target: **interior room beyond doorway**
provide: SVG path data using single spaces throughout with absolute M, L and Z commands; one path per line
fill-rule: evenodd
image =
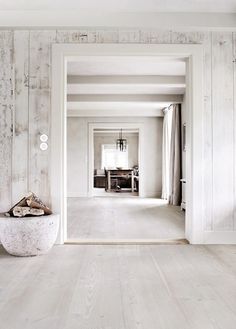
M 139 133 L 137 129 L 94 129 L 94 141 L 93 145 L 94 153 L 94 173 L 93 196 L 117 196 L 121 195 L 132 196 L 137 196 L 139 192 L 139 178 L 140 174 L 139 165 Z
M 168 198 L 163 191 L 163 118 L 171 104 L 182 103 L 184 111 L 185 89 L 185 61 L 181 59 L 175 60 L 163 59 L 159 61 L 152 63 L 136 59 L 136 61 L 119 61 L 114 65 L 109 62 L 89 63 L 72 62 L 68 63 L 67 108 L 67 136 L 68 196 L 67 200 L 68 212 L 68 241 L 90 241 L 98 239 L 111 240 L 141 240 L 184 239 L 184 212 L 179 208 L 180 203 L 174 206 L 168 205 Z M 181 162 L 185 157 L 179 144 Z M 179 185 L 184 173 L 178 176 Z M 182 130 L 181 122 L 178 129 Z

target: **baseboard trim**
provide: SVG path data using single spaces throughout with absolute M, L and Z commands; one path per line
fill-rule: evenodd
M 177 239 L 114 239 L 110 240 L 98 239 L 76 239 L 74 240 L 70 239 L 65 242 L 65 244 L 70 245 L 184 245 L 189 244 L 188 240 L 181 238 Z

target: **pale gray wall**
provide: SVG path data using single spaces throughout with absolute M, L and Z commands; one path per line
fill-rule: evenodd
M 94 168 L 97 169 L 101 169 L 101 164 L 102 160 L 101 153 L 102 144 L 115 144 L 118 137 L 118 133 L 95 133 L 94 136 Z M 128 147 L 128 164 L 129 168 L 131 168 L 138 164 L 138 133 L 127 133 L 123 132 L 123 137 L 127 139 Z
M 30 189 L 42 197 L 44 201 L 50 202 L 50 181 L 51 173 L 50 162 L 51 98 L 51 47 L 53 43 L 116 43 L 193 44 L 198 43 L 203 45 L 204 53 L 204 128 L 203 132 L 204 142 L 204 176 L 198 178 L 203 180 L 204 188 L 204 216 L 203 220 L 205 231 L 219 232 L 231 233 L 236 230 L 236 178 L 235 174 L 236 160 L 236 117 L 235 113 L 236 85 L 235 81 L 236 71 L 236 65 L 232 62 L 236 57 L 236 31 L 192 31 L 170 30 L 109 28 L 103 29 L 94 27 L 89 29 L 79 28 L 72 30 L 57 29 L 53 30 L 0 30 L 0 78 L 1 82 L 0 107 L 0 211 L 5 211 L 19 198 Z M 49 137 L 49 149 L 44 152 L 39 149 L 39 133 L 47 133 Z
M 143 188 L 145 197 L 160 197 L 161 193 L 162 179 L 162 138 L 163 118 L 131 118 L 127 117 L 105 118 L 89 118 L 69 117 L 67 121 L 67 140 L 68 150 L 67 159 L 68 181 L 68 188 L 67 192 L 69 197 L 82 197 L 87 196 L 88 190 L 88 123 L 102 122 L 143 123 L 143 147 L 142 154 L 144 165 L 142 176 L 143 178 Z

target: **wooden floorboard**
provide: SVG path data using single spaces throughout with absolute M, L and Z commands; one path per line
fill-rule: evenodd
M 68 241 L 82 241 L 80 240 L 95 241 L 104 240 L 104 242 L 113 241 L 128 241 L 133 240 L 137 241 L 146 240 L 152 241 L 185 239 L 185 223 L 184 212 L 178 207 L 167 205 L 163 200 L 151 198 L 127 197 L 123 198 L 117 197 L 95 197 L 93 198 L 68 198 Z
M 11 257 L 0 247 L 0 310 L 1 328 L 8 329 L 132 329 L 138 328 L 145 329 L 235 329 L 236 317 L 236 246 L 169 245 L 161 246 L 92 246 L 64 245 L 54 247 L 49 254 L 37 257 Z

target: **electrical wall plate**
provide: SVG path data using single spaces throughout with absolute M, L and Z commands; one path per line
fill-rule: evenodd
M 43 142 L 47 142 L 48 138 L 49 137 L 45 134 L 41 134 L 40 137 L 40 141 Z
M 40 144 L 40 148 L 43 152 L 44 151 L 48 149 L 48 144 L 44 142 Z

